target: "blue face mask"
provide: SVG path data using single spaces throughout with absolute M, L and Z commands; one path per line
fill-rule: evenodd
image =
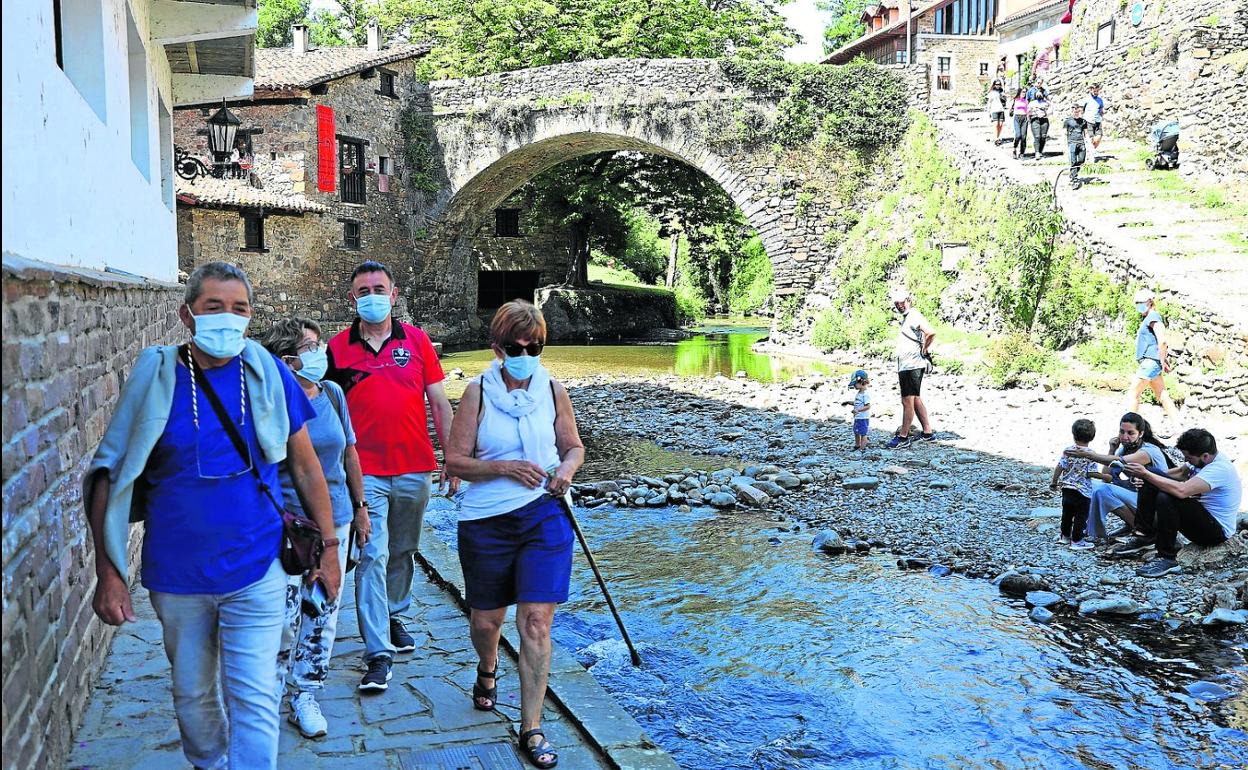
M 374 324 L 381 323 L 389 316 L 392 307 L 390 295 L 368 294 L 356 299 L 357 312 L 363 321 Z
M 516 356 L 518 357 L 505 356 L 503 362 L 503 367 L 511 377 L 517 380 L 526 380 L 532 376 L 540 364 L 540 356 L 535 357 L 526 355 Z
M 319 382 L 324 376 L 328 367 L 328 359 L 326 351 L 321 349 L 299 353 L 299 359 L 302 365 L 301 369 L 297 372 L 298 376 L 311 382 Z
M 1147 303 L 1136 303 L 1135 306 L 1138 312 L 1142 314 L 1146 313 L 1148 309 Z
M 195 329 L 193 340 L 197 348 L 210 357 L 221 359 L 233 358 L 242 352 L 245 340 L 245 332 L 250 321 L 248 317 L 223 312 L 214 314 L 194 315 Z

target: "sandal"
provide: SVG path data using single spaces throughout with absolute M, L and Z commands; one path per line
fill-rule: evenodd
M 536 767 L 544 770 L 555 767 L 558 763 L 558 756 L 552 745 L 547 741 L 541 728 L 536 728 L 519 733 L 518 741 L 519 747 L 530 763 Z M 543 738 L 535 745 L 530 746 L 527 741 L 535 735 L 539 735 Z M 542 762 L 538 758 L 543 755 L 549 755 L 554 758 L 546 762 Z
M 474 709 L 481 711 L 495 711 L 497 704 L 497 685 L 489 688 L 482 687 L 477 680 L 473 682 L 472 699 Z M 478 679 L 485 678 L 497 681 L 498 675 L 497 662 L 495 668 L 492 672 L 484 672 L 478 667 L 476 671 Z M 481 699 L 489 702 L 488 706 L 481 705 Z

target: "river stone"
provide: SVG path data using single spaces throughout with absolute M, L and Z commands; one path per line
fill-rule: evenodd
M 776 475 L 773 482 L 786 489 L 791 490 L 801 487 L 801 480 L 794 474 L 787 472 L 783 472 Z
M 736 497 L 730 493 L 726 492 L 715 492 L 706 501 L 711 505 L 718 508 L 727 508 L 735 506 L 737 502 Z
M 1047 591 L 1033 591 L 1026 594 L 1025 600 L 1028 605 L 1034 607 L 1046 608 L 1062 604 L 1065 600 L 1058 594 Z
M 686 478 L 679 482 L 678 487 L 683 491 L 688 492 L 700 488 L 701 484 L 699 480 L 696 476 L 692 476 Z
M 1208 681 L 1196 681 L 1186 686 L 1186 692 L 1192 697 L 1204 701 L 1219 701 L 1223 700 L 1231 695 L 1231 691 L 1220 684 Z
M 778 474 L 782 472 L 782 469 L 776 465 L 765 465 L 759 468 L 758 473 L 759 476 L 765 476 Z
M 895 465 L 891 465 L 885 467 L 880 470 L 880 473 L 886 475 L 894 475 L 896 476 L 905 475 L 909 473 L 908 469 Z
M 904 556 L 898 559 L 898 567 L 905 570 L 913 570 L 928 569 L 933 566 L 931 561 L 927 558 Z
M 1248 623 L 1248 610 L 1233 610 L 1220 607 L 1216 608 L 1201 620 L 1201 624 L 1206 626 L 1223 624 L 1232 625 L 1240 625 Z
M 695 492 L 690 492 L 685 501 L 689 504 L 681 507 L 688 510 L 690 506 L 695 506 L 705 504 L 705 497 Z
M 815 550 L 835 555 L 839 555 L 844 553 L 848 550 L 848 546 L 844 541 L 839 533 L 834 530 L 821 530 L 812 541 L 812 545 Z
M 773 481 L 754 479 L 750 485 L 772 497 L 779 497 L 787 495 L 788 491 Z
M 683 502 L 688 498 L 685 492 L 678 489 L 674 490 L 669 490 L 667 494 L 668 499 L 673 503 L 678 503 Z
M 595 495 L 601 497 L 619 494 L 621 490 L 620 485 L 614 481 L 606 481 L 593 484 L 592 488 Z
M 1104 597 L 1103 593 L 1097 590 L 1089 589 L 1080 593 L 1075 596 L 1075 602 L 1078 604 L 1092 600 L 1100 599 Z
M 870 476 L 862 476 L 860 477 L 854 477 L 845 479 L 842 483 L 842 487 L 846 489 L 857 490 L 873 490 L 879 486 L 879 478 Z
M 745 432 L 741 430 L 729 430 L 720 434 L 720 439 L 728 441 L 734 441 L 745 436 Z
M 1030 510 L 1029 518 L 1034 519 L 1050 519 L 1054 518 L 1059 519 L 1063 516 L 1061 508 L 1043 507 L 1037 507 Z
M 1054 613 L 1042 606 L 1037 606 L 1032 608 L 1029 614 L 1029 618 L 1034 622 L 1044 624 L 1050 623 L 1054 617 Z
M 668 504 L 669 497 L 666 492 L 660 492 L 659 494 L 646 499 L 645 504 L 650 507 L 660 507 Z
M 726 483 L 738 475 L 738 471 L 733 468 L 723 468 L 710 473 L 710 479 L 716 483 Z
M 816 467 L 820 465 L 824 462 L 823 458 L 811 457 L 807 457 L 798 462 L 797 467 L 804 469 Z
M 681 474 L 667 474 L 663 476 L 663 481 L 665 485 L 677 484 L 683 480 L 684 476 Z
M 929 488 L 936 490 L 947 490 L 951 488 L 951 484 L 948 480 L 940 479 L 936 479 L 929 482 Z
M 1141 605 L 1131 598 L 1120 595 L 1112 595 L 1103 599 L 1094 599 L 1080 603 L 1078 609 L 1080 613 L 1085 615 L 1096 614 L 1135 615 L 1143 609 Z
M 928 570 L 929 573 L 936 577 L 946 577 L 952 574 L 953 570 L 948 566 L 940 564 L 933 564 Z
M 1014 572 L 1007 573 L 1000 578 L 997 584 L 1001 592 L 1014 595 L 1023 596 L 1031 592 L 1045 591 L 1049 588 L 1041 578 L 1033 575 L 1025 575 Z
M 648 487 L 661 489 L 666 487 L 667 483 L 661 479 L 652 477 L 643 476 L 638 477 L 638 481 Z
M 733 482 L 732 488 L 738 499 L 749 505 L 756 506 L 762 506 L 771 498 L 764 492 L 747 483 Z
M 732 455 L 732 450 L 726 446 L 721 445 L 710 448 L 705 451 L 705 454 L 715 456 L 726 457 Z

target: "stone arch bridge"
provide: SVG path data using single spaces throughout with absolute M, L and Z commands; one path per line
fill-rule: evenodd
M 777 295 L 802 294 L 829 262 L 834 251 L 825 238 L 838 210 L 852 204 L 839 177 L 844 167 L 809 148 L 781 150 L 769 140 L 781 94 L 753 92 L 717 60 L 642 60 L 614 59 L 550 66 L 470 79 L 432 82 L 417 107 L 431 114 L 439 188 L 417 211 L 412 223 L 415 246 L 408 306 L 441 340 L 456 341 L 478 338 L 476 266 L 469 238 L 509 195 L 538 173 L 575 157 L 607 151 L 631 151 L 669 156 L 701 170 L 725 190 L 759 234 L 773 265 Z M 899 70 L 913 98 L 925 96 L 926 80 L 918 68 Z

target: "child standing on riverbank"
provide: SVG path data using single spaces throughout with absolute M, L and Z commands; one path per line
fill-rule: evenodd
M 1092 542 L 1085 539 L 1092 489 L 1089 473 L 1095 469 L 1092 460 L 1068 457 L 1064 452 L 1076 448 L 1086 448 L 1095 437 L 1095 425 L 1091 420 L 1079 419 L 1072 424 L 1073 446 L 1064 450 L 1053 472 L 1050 489 L 1057 490 L 1060 485 L 1062 497 L 1062 513 L 1060 533 L 1057 542 L 1061 544 L 1068 544 L 1072 550 L 1085 550 L 1093 548 Z
M 866 450 L 868 442 L 870 406 L 870 397 L 867 389 L 869 385 L 869 377 L 865 370 L 858 369 L 851 377 L 850 386 L 858 391 L 854 398 L 853 411 L 853 427 L 855 442 L 855 450 Z

